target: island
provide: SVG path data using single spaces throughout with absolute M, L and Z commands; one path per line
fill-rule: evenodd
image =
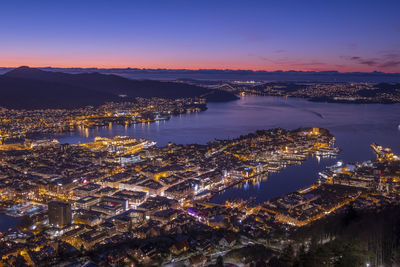
M 291 97 L 304 98 L 316 102 L 340 103 L 359 104 L 377 103 L 386 104 L 400 103 L 400 83 L 379 83 L 357 82 L 317 82 L 313 81 L 303 82 L 263 81 L 244 80 L 232 81 L 210 81 L 184 80 L 183 82 L 193 85 L 203 86 L 217 90 L 233 93 L 240 95 L 255 95 L 268 96 Z

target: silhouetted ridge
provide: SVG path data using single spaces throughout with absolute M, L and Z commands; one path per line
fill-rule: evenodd
M 56 107 L 65 108 L 70 108 L 79 107 L 87 105 L 99 105 L 105 102 L 114 101 L 131 101 L 136 97 L 162 97 L 169 98 L 198 97 L 205 97 L 210 101 L 227 101 L 237 99 L 235 95 L 227 92 L 218 92 L 197 86 L 180 83 L 149 80 L 133 80 L 110 74 L 101 74 L 97 72 L 74 74 L 59 72 L 45 71 L 34 68 L 23 66 L 10 71 L 0 77 L 0 106 L 11 108 L 52 108 Z M 118 96 L 123 94 L 127 96 L 123 98 Z

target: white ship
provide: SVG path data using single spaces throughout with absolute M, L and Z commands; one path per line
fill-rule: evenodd
M 155 118 L 155 121 L 169 120 L 169 117 L 167 116 L 163 116 L 159 114 L 157 114 Z

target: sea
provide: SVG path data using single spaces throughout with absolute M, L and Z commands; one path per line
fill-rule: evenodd
M 262 96 L 242 96 L 238 101 L 219 103 L 208 103 L 208 109 L 202 112 L 175 116 L 168 120 L 128 126 L 113 125 L 109 127 L 102 127 L 91 129 L 87 129 L 51 136 L 58 139 L 62 143 L 75 144 L 92 141 L 96 136 L 111 137 L 118 135 L 128 136 L 156 141 L 158 146 L 164 146 L 171 142 L 179 144 L 205 144 L 216 139 L 231 139 L 261 129 L 282 128 L 290 130 L 305 127 L 319 127 L 328 129 L 336 138 L 336 145 L 342 150 L 336 158 L 322 158 L 310 157 L 300 165 L 290 166 L 277 173 L 271 173 L 256 182 L 230 188 L 213 197 L 211 201 L 215 203 L 224 203 L 227 199 L 238 198 L 247 199 L 254 198 L 258 203 L 311 185 L 318 177 L 319 172 L 341 160 L 345 162 L 352 163 L 375 159 L 375 155 L 369 144 L 374 142 L 386 147 L 390 147 L 396 153 L 400 153 L 400 104 L 354 104 L 311 102 L 305 99 Z M 5 214 L 0 214 L 0 231 L 13 226 L 12 222 Z
M 245 184 L 239 188 L 230 188 L 216 196 L 211 200 L 217 203 L 222 203 L 231 198 L 241 198 L 246 199 L 254 197 L 260 202 L 306 187 L 314 182 L 318 177 L 318 172 L 340 160 L 351 163 L 374 159 L 375 155 L 369 144 L 374 142 L 386 147 L 390 147 L 395 152 L 400 153 L 400 104 L 353 104 L 312 102 L 305 99 L 262 96 L 242 96 L 238 101 L 219 103 L 208 103 L 208 110 L 199 113 L 185 114 L 173 117 L 169 120 L 128 126 L 115 126 L 81 130 L 56 136 L 60 142 L 74 144 L 91 141 L 97 136 L 108 137 L 119 135 L 128 136 L 156 141 L 158 146 L 164 146 L 171 142 L 179 144 L 204 144 L 215 139 L 231 139 L 261 129 L 281 128 L 288 129 L 295 129 L 305 127 L 319 127 L 328 129 L 336 138 L 336 144 L 342 150 L 336 158 L 323 159 L 311 157 L 300 165 L 290 166 L 278 173 L 273 173 L 253 184 Z

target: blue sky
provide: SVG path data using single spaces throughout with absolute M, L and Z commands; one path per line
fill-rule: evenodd
M 0 61 L 2 66 L 17 66 L 22 65 L 68 67 L 129 67 L 152 68 L 186 68 L 193 69 L 216 68 L 220 69 L 307 70 L 371 71 L 400 72 L 400 1 L 250 1 L 217 1 L 168 1 L 89 1 L 13 1 L 3 1 L 0 11 Z

